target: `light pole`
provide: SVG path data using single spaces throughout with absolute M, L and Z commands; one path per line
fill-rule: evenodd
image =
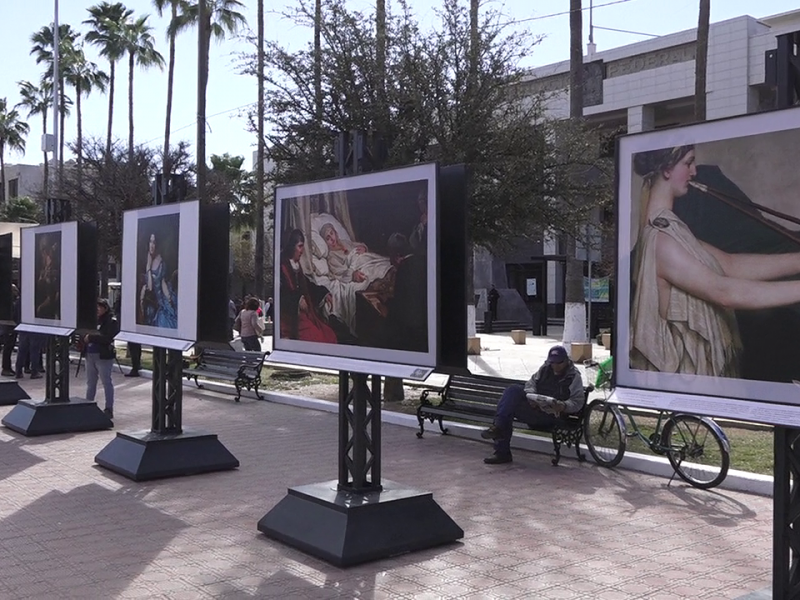
M 59 118 L 59 55 L 60 47 L 59 24 L 59 0 L 54 0 L 54 15 L 53 38 L 53 128 L 54 132 L 53 139 L 54 147 L 53 145 L 54 170 L 58 169 L 59 161 L 58 151 L 59 147 L 59 133 L 58 128 Z M 54 179 L 58 183 L 58 176 Z M 60 191 L 56 186 L 56 192 Z

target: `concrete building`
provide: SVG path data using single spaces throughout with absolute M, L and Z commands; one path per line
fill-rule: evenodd
M 25 196 L 35 198 L 40 196 L 43 188 L 44 176 L 44 165 L 6 164 L 4 170 L 5 192 L 5 198 L 8 199 Z
M 601 52 L 591 51 L 584 59 L 584 117 L 608 130 L 610 142 L 617 135 L 684 124 L 693 121 L 695 68 L 696 28 Z M 800 31 L 800 10 L 758 19 L 745 16 L 711 24 L 709 36 L 707 83 L 707 119 L 717 119 L 770 109 L 776 107 L 776 90 L 767 73 L 774 67 L 777 36 Z M 528 317 L 519 307 L 526 304 L 529 310 L 545 308 L 550 319 L 564 317 L 564 241 L 555 236 L 546 237 L 541 243 L 521 243 L 512 251 L 495 257 L 483 252 L 476 257 L 475 290 L 483 294 L 477 311 L 479 321 L 485 309 L 485 290 L 493 284 L 499 289 L 517 290 L 523 302 L 500 302 L 498 319 L 520 319 Z M 569 61 L 534 68 L 523 84 L 531 93 L 546 92 L 546 107 L 552 116 L 565 119 L 569 113 Z

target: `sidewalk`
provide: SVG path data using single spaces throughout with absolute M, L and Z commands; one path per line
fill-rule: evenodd
M 236 403 L 227 395 L 185 387 L 184 425 L 214 432 L 242 463 L 237 471 L 137 484 L 93 465 L 93 456 L 115 436 L 113 431 L 28 438 L 0 429 L 0 599 L 223 598 L 503 599 L 507 598 L 620 600 L 633 599 L 735 599 L 768 586 L 771 573 L 772 500 L 730 491 L 702 491 L 662 478 L 567 460 L 555 469 L 545 454 L 518 452 L 514 464 L 492 467 L 481 464 L 487 447 L 458 437 L 431 436 L 419 441 L 409 428 L 383 424 L 383 478 L 432 492 L 436 500 L 466 532 L 460 543 L 341 570 L 268 539 L 256 531 L 256 522 L 285 496 L 287 487 L 337 478 L 337 415 L 248 399 Z M 115 370 L 117 431 L 141 430 L 150 426 L 150 379 L 125 379 Z M 43 397 L 44 382 L 25 379 L 20 382 L 34 399 Z M 80 396 L 85 386 L 82 374 L 71 380 L 72 395 Z M 0 406 L 0 417 L 12 408 Z

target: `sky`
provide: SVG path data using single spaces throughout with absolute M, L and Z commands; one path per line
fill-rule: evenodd
M 243 35 L 218 43 L 212 42 L 207 100 L 207 155 L 228 153 L 246 157 L 245 165 L 250 166 L 256 141 L 255 135 L 247 131 L 244 111 L 257 100 L 256 79 L 237 73 L 238 54 L 252 50 Z M 0 0 L 0 98 L 6 97 L 12 106 L 19 101 L 18 82 L 22 80 L 39 81 L 42 70 L 30 53 L 30 34 L 53 22 L 54 3 L 59 1 L 59 20 L 85 33 L 86 8 L 98 2 L 87 0 Z M 591 0 L 595 42 L 598 52 L 644 40 L 651 36 L 663 35 L 696 27 L 698 0 L 673 0 L 668 5 L 661 0 Z M 568 59 L 569 43 L 568 0 L 484 0 L 482 8 L 497 11 L 507 16 L 510 30 L 527 30 L 543 39 L 521 65 L 535 67 Z M 178 37 L 171 142 L 186 140 L 194 146 L 196 105 L 196 30 Z M 134 97 L 135 140 L 156 147 L 163 145 L 167 74 L 157 70 L 135 72 Z M 300 27 L 281 15 L 298 5 L 297 0 L 265 0 L 265 38 L 295 49 L 309 42 L 312 34 L 310 28 Z M 759 18 L 798 9 L 797 0 L 711 0 L 711 23 L 747 14 Z M 84 135 L 105 138 L 107 124 L 107 96 L 96 93 L 84 101 Z M 115 102 L 113 135 L 127 141 L 127 66 L 124 62 L 118 70 Z M 166 37 L 167 17 L 159 18 L 151 0 L 125 0 L 125 4 L 139 16 L 149 14 L 158 49 L 167 59 L 168 49 Z M 41 116 L 31 118 L 26 154 L 7 154 L 6 163 L 41 163 Z M 435 26 L 437 9 L 443 0 L 407 0 L 423 28 Z M 256 29 L 256 0 L 242 0 L 250 28 Z M 370 12 L 375 0 L 347 0 L 348 8 Z M 86 47 L 87 56 L 107 72 L 108 65 L 90 45 Z M 76 138 L 76 120 L 73 114 L 66 122 L 67 140 Z M 589 0 L 583 0 L 585 43 L 589 34 Z M 398 6 L 394 0 L 387 0 L 387 9 L 391 12 Z M 621 33 L 601 28 L 623 29 L 637 33 Z

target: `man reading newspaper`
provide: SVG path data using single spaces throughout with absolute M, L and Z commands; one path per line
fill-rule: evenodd
M 494 440 L 494 453 L 483 460 L 487 464 L 500 464 L 512 462 L 510 443 L 513 430 L 513 422 L 515 418 L 528 424 L 533 429 L 550 429 L 562 413 L 569 414 L 578 413 L 584 404 L 584 388 L 581 375 L 563 346 L 554 346 L 549 351 L 546 361 L 524 386 L 512 385 L 505 390 L 498 404 L 493 425 L 481 433 L 482 438 Z

